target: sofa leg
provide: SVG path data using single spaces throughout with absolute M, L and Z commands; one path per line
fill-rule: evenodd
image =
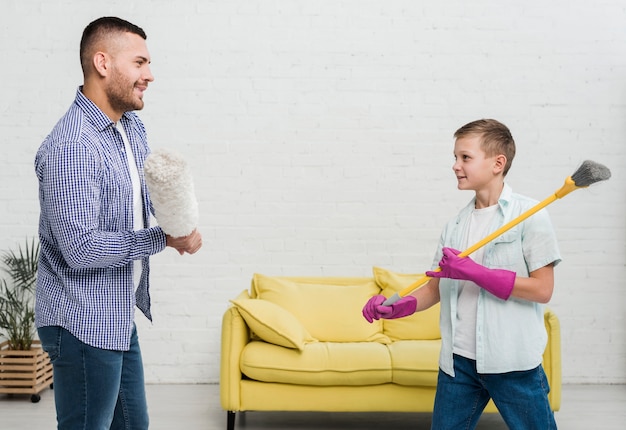
M 227 411 L 227 430 L 234 430 L 236 412 L 232 411 Z

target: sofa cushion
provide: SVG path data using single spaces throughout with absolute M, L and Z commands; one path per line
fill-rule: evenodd
M 295 348 L 299 350 L 303 350 L 306 343 L 318 341 L 309 334 L 309 333 L 296 317 L 288 311 L 271 302 L 260 299 L 253 299 L 241 296 L 231 301 L 237 308 L 251 330 L 254 334 L 264 341 L 288 348 Z
M 383 320 L 383 333 L 393 340 L 440 339 L 439 319 L 440 305 L 436 305 L 424 311 L 418 312 L 410 316 L 398 319 Z M 374 278 L 377 284 L 382 289 L 382 293 L 386 298 L 390 297 L 397 292 L 407 287 L 424 275 L 422 274 L 402 274 L 374 266 L 373 270 Z
M 373 295 L 380 294 L 380 289 L 372 278 L 347 278 L 315 277 L 305 278 L 271 277 L 255 273 L 252 285 L 252 296 L 275 303 L 295 315 L 312 336 L 320 341 L 337 342 L 371 342 L 390 343 L 389 338 L 382 333 L 382 320 L 369 324 L 362 315 L 362 307 Z
M 388 346 L 390 352 L 393 372 L 392 375 L 392 382 L 402 385 L 413 386 L 430 386 L 435 387 L 437 383 L 438 371 L 438 362 L 441 345 L 441 340 L 404 340 L 394 342 Z
M 241 372 L 251 379 L 259 381 L 303 385 L 330 386 L 355 386 L 381 384 L 391 382 L 392 374 L 389 351 L 385 345 L 374 342 L 356 342 L 352 343 L 320 342 L 307 344 L 302 352 L 292 349 L 283 348 L 260 341 L 252 341 L 246 345 L 241 355 L 240 364 Z

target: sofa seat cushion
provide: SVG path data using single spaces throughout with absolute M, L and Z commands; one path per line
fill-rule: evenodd
M 391 357 L 393 371 L 392 382 L 400 385 L 415 386 L 430 386 L 435 387 L 437 383 L 438 370 L 438 363 L 441 344 L 441 340 L 406 340 L 394 342 L 388 346 Z
M 246 345 L 242 353 L 240 361 L 241 372 L 249 378 L 257 381 L 306 385 L 329 386 L 354 386 L 382 384 L 391 382 L 392 376 L 392 370 L 389 350 L 386 345 L 376 342 L 355 342 L 351 343 L 321 342 L 306 344 L 303 351 L 286 348 L 260 341 L 252 341 Z

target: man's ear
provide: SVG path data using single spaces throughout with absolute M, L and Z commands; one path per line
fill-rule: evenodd
M 495 157 L 494 169 L 494 173 L 498 174 L 504 172 L 504 169 L 506 165 L 507 160 L 505 155 L 504 154 L 500 154 Z
M 102 77 L 107 76 L 110 68 L 110 65 L 108 57 L 104 52 L 99 51 L 94 54 L 93 59 L 93 63 L 95 71 Z

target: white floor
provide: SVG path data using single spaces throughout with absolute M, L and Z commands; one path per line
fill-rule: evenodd
M 226 412 L 220 408 L 218 385 L 147 385 L 152 430 L 221 430 L 226 428 Z M 252 430 L 265 429 L 361 429 L 426 430 L 430 428 L 430 414 L 329 413 L 248 412 L 237 416 L 235 428 Z M 626 428 L 626 385 L 565 385 L 562 389 L 562 406 L 556 417 L 560 430 L 621 430 Z M 0 394 L 0 430 L 23 430 L 29 429 L 51 430 L 55 429 L 54 399 L 52 390 L 44 390 L 39 403 L 30 403 L 30 396 L 10 396 Z M 478 426 L 479 430 L 505 430 L 506 426 L 498 415 L 483 415 Z

